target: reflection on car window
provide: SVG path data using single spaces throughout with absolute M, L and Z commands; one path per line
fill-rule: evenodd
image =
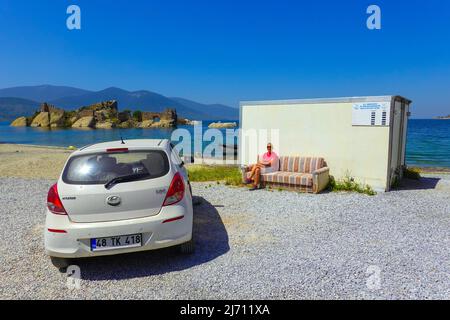
M 63 172 L 63 182 L 70 184 L 103 184 L 110 180 L 120 176 L 126 176 L 135 174 L 142 175 L 148 174 L 148 179 L 160 177 L 168 173 L 169 169 L 168 157 L 164 151 L 156 150 L 150 150 L 148 151 L 132 151 L 125 153 L 103 153 L 83 155 L 72 157 Z

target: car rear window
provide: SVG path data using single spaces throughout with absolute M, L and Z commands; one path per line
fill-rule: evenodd
M 167 155 L 163 150 L 148 150 L 146 151 L 132 151 L 113 153 L 100 153 L 81 155 L 70 158 L 64 170 L 62 178 L 65 183 L 70 184 L 104 184 L 117 177 L 135 175 L 144 177 L 138 180 L 148 179 L 152 179 L 164 176 L 169 172 L 169 163 Z

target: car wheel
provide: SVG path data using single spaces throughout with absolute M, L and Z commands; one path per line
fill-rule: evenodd
M 179 249 L 182 254 L 191 254 L 195 252 L 195 244 L 193 236 L 190 241 L 184 243 L 179 246 Z
M 62 272 L 65 272 L 67 268 L 71 263 L 70 264 L 70 259 L 57 257 L 50 257 L 52 264 Z

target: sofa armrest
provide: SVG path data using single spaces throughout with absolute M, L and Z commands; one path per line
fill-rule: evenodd
M 313 176 L 315 175 L 319 175 L 324 173 L 329 172 L 329 167 L 323 167 L 321 168 L 316 170 L 312 172 Z
M 250 167 L 251 166 L 246 165 L 242 165 L 240 168 L 241 170 L 242 178 L 242 182 L 245 183 L 247 179 L 247 174 L 250 170 L 249 171 Z
M 318 193 L 327 187 L 327 186 L 329 182 L 329 167 L 324 167 L 319 169 L 312 172 L 313 178 L 313 191 L 314 193 Z

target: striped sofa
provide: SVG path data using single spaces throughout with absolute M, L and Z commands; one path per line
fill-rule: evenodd
M 293 189 L 303 192 L 314 193 L 318 193 L 327 187 L 329 180 L 329 169 L 326 165 L 324 158 L 318 157 L 283 156 L 281 156 L 279 161 L 280 161 L 279 171 L 265 174 L 261 174 L 261 184 L 264 186 L 268 185 L 277 187 Z M 247 179 L 249 174 L 247 167 L 244 167 L 243 174 L 243 180 Z

